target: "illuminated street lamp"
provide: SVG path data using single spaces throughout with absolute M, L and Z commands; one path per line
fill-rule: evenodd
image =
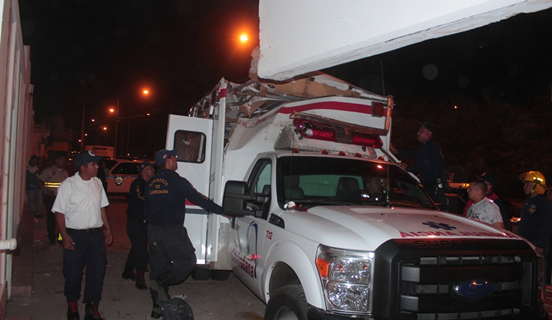
M 103 144 L 107 145 L 107 128 L 105 125 L 103 128 L 102 126 L 102 130 L 105 132 L 105 143 Z

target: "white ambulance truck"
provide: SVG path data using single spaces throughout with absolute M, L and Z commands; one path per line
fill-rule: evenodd
M 543 305 L 544 295 L 543 258 L 537 255 L 530 244 L 512 233 L 452 214 L 440 212 L 422 190 L 418 181 L 396 164 L 397 160 L 387 151 L 391 132 L 392 98 L 379 96 L 318 72 L 287 83 L 272 83 L 252 80 L 243 84 L 235 84 L 222 79 L 212 92 L 193 107 L 189 117 L 170 115 L 166 148 L 178 150 L 178 173 L 192 182 L 197 189 L 223 206 L 223 210 L 231 219 L 206 212 L 192 204 L 188 204 L 185 225 L 196 249 L 198 265 L 193 276 L 199 278 L 209 274 L 216 279 L 226 279 L 231 269 L 267 306 L 264 319 L 390 319 L 413 320 L 462 319 L 544 319 L 548 317 Z

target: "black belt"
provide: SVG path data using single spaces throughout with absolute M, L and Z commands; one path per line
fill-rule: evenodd
M 68 232 L 69 231 L 78 232 L 82 232 L 91 233 L 97 230 L 100 230 L 100 228 L 96 228 L 82 229 L 78 229 L 66 228 Z

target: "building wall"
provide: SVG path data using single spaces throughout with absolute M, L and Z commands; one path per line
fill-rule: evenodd
M 25 184 L 24 175 L 30 149 L 30 137 L 33 131 L 32 116 L 32 101 L 31 97 L 32 87 L 30 83 L 30 48 L 23 45 L 18 0 L 0 0 L 0 100 L 0 240 L 12 239 L 17 237 L 17 232 L 23 211 L 25 198 Z M 0 319 L 4 319 L 6 314 L 5 305 L 11 294 L 11 279 L 12 271 L 11 267 L 12 255 L 4 248 L 0 248 Z

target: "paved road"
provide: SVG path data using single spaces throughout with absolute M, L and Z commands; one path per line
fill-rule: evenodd
M 33 293 L 30 299 L 20 298 L 14 299 L 8 303 L 7 319 L 19 319 L 46 320 L 66 319 L 67 306 L 63 294 L 63 277 L 61 272 L 62 258 L 61 247 L 55 246 L 49 246 L 46 232 L 45 219 L 35 220 L 33 252 Z M 107 253 L 108 259 L 102 299 L 99 310 L 107 320 L 120 319 L 150 319 L 151 303 L 148 290 L 140 291 L 135 288 L 132 281 L 122 279 L 120 275 L 123 269 L 129 247 L 125 229 L 126 221 L 126 200 L 122 197 L 110 197 L 111 204 L 108 208 L 108 213 L 114 236 L 114 242 L 108 249 Z M 186 300 L 192 307 L 196 320 L 238 319 L 263 320 L 264 304 L 245 287 L 235 276 L 231 275 L 227 281 L 195 281 L 190 278 L 185 282 L 177 286 L 171 286 L 170 295 L 186 295 Z M 84 312 L 84 306 L 81 302 L 79 306 L 82 319 Z

